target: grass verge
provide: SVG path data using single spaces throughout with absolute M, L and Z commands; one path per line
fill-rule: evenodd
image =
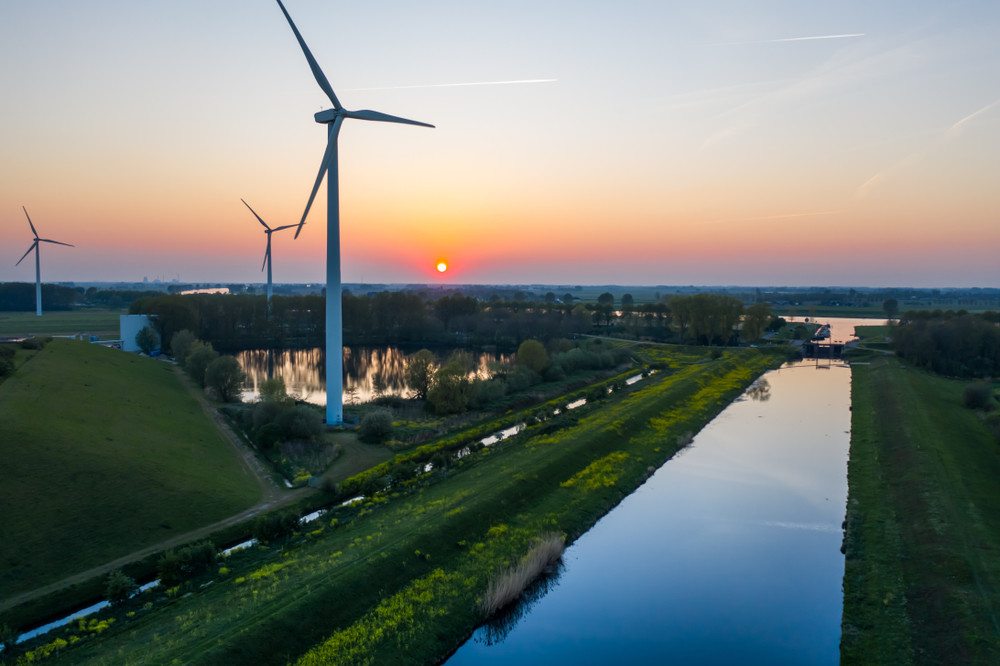
M 977 413 L 962 407 L 961 396 L 965 383 L 905 368 L 896 358 L 882 357 L 852 369 L 852 429 L 845 545 L 844 607 L 841 664 L 1000 664 L 1000 556 L 1000 457 L 996 443 Z

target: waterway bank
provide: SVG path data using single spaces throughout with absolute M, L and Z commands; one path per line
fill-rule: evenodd
M 850 424 L 850 371 L 846 365 L 800 362 L 766 374 L 756 388 L 720 414 L 683 450 L 566 551 L 564 572 L 545 583 L 550 590 L 514 625 L 486 625 L 449 660 L 449 665 L 503 663 L 543 664 L 570 661 L 577 663 L 792 663 L 837 664 L 839 655 L 843 561 L 840 548 L 846 493 L 846 464 Z

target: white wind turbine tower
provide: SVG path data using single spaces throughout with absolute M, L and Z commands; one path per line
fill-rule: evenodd
M 36 316 L 42 317 L 41 292 L 40 267 L 39 250 L 39 243 L 44 242 L 74 247 L 73 245 L 49 239 L 44 239 L 39 237 L 27 212 L 25 207 L 22 206 L 28 220 L 31 229 L 34 235 L 34 241 L 27 251 L 15 265 L 19 265 L 24 258 L 34 250 L 35 252 L 36 276 Z
M 267 239 L 266 249 L 262 266 L 262 272 L 266 266 L 267 274 L 267 279 L 266 300 L 269 305 L 272 294 L 272 266 L 271 243 L 271 237 L 272 233 L 283 230 L 299 226 L 295 224 L 281 226 L 276 228 L 269 227 L 264 221 L 250 206 L 245 200 L 241 200 L 264 228 Z
M 315 121 L 328 126 L 328 142 L 317 177 L 295 236 L 297 238 L 324 176 L 328 173 L 326 316 L 326 371 L 327 403 L 326 420 L 327 426 L 343 424 L 342 331 L 339 213 L 338 157 L 337 142 L 342 123 L 345 118 L 407 124 L 428 127 L 432 125 L 369 110 L 349 111 L 341 105 L 333 90 L 281 1 L 276 0 L 292 29 L 318 84 L 333 104 L 333 108 L 315 114 Z

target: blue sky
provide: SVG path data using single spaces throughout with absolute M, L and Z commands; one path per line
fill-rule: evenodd
M 348 120 L 340 137 L 343 276 L 346 281 L 673 284 L 788 284 L 996 286 L 1000 283 L 1000 195 L 995 184 L 1000 168 L 1000 6 L 989 3 L 637 2 L 351 3 L 290 0 L 285 4 L 346 108 L 369 108 L 435 124 L 436 130 Z M 5 91 L 0 123 L 0 281 L 31 281 L 34 267 L 14 264 L 32 241 L 21 207 L 26 206 L 41 235 L 78 246 L 42 248 L 44 280 L 174 279 L 189 281 L 259 281 L 265 238 L 239 198 L 243 197 L 272 225 L 298 222 L 322 155 L 326 135 L 311 115 L 328 106 L 275 2 L 132 2 L 99 0 L 0 4 L 0 87 Z M 276 282 L 320 281 L 325 273 L 325 196 L 320 196 L 299 239 L 275 235 L 273 255 Z M 452 268 L 441 276 L 432 267 L 443 257 Z

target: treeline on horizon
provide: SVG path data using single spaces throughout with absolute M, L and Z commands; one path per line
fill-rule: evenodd
M 899 317 L 899 325 L 893 328 L 891 335 L 894 349 L 898 356 L 917 366 L 948 376 L 967 378 L 983 378 L 1000 376 L 1000 312 L 992 311 L 976 314 L 971 314 L 963 310 L 953 311 L 909 311 Z
M 656 303 L 634 304 L 626 293 L 617 305 L 609 292 L 601 295 L 596 303 L 563 302 L 558 299 L 528 301 L 493 298 L 485 301 L 458 293 L 433 298 L 406 290 L 362 295 L 343 293 L 343 326 L 344 344 L 395 345 L 410 347 L 436 347 L 475 346 L 512 350 L 526 339 L 551 340 L 595 332 L 634 339 L 722 345 L 738 343 L 736 328 L 742 318 L 756 339 L 773 321 L 768 304 L 757 304 L 748 308 L 732 296 L 708 293 L 674 297 Z M 155 315 L 155 327 L 166 345 L 177 331 L 188 330 L 220 351 L 260 348 L 296 348 L 322 346 L 325 341 L 325 296 L 273 296 L 269 305 L 263 296 L 206 294 L 160 295 L 137 299 L 130 308 L 130 313 Z
M 66 311 L 81 307 L 102 307 L 116 309 L 123 309 L 128 307 L 138 298 L 160 295 L 163 291 L 149 290 L 143 291 L 71 287 L 56 284 L 42 283 L 41 287 L 43 307 L 47 311 Z M 34 311 L 36 307 L 34 283 L 0 283 L 0 311 L 9 312 Z

